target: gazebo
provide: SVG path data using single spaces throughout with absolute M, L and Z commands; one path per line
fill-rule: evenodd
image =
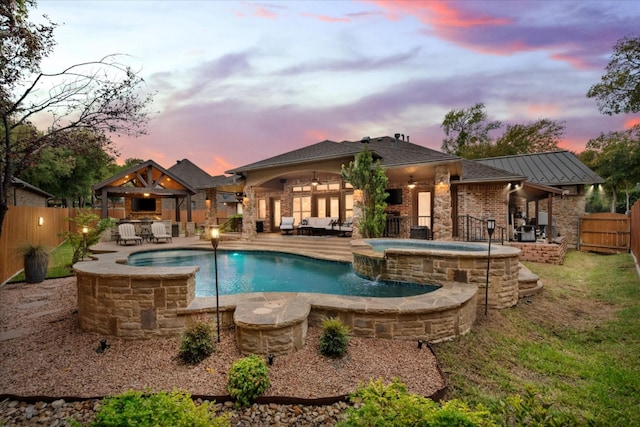
M 180 206 L 186 202 L 187 222 L 192 222 L 191 197 L 198 192 L 182 179 L 151 160 L 134 166 L 112 177 L 93 186 L 94 193 L 101 201 L 101 218 L 108 218 L 108 199 L 115 197 L 125 197 L 125 212 L 128 219 L 134 220 L 146 218 L 159 219 L 162 215 L 162 198 L 175 198 L 175 221 L 180 223 Z

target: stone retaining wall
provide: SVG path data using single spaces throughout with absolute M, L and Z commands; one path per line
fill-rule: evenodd
M 188 307 L 195 297 L 195 267 L 170 269 L 166 268 L 135 268 L 135 272 L 128 266 L 116 266 L 124 272 L 120 274 L 104 271 L 99 262 L 86 262 L 77 265 L 74 269 L 77 279 L 78 318 L 80 326 L 83 330 L 130 339 L 140 339 L 144 338 L 178 336 L 183 330 L 185 318 L 178 314 L 179 310 Z
M 562 265 L 568 248 L 568 239 L 562 236 L 555 239 L 553 244 L 533 242 L 529 243 L 515 242 L 509 242 L 510 246 L 517 248 L 521 250 L 520 260 L 525 261 L 531 261 L 541 263 L 547 263 L 557 265 Z

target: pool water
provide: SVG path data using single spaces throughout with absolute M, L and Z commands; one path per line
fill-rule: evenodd
M 219 295 L 260 292 L 302 292 L 373 297 L 402 297 L 419 295 L 434 291 L 440 287 L 434 285 L 396 282 L 372 281 L 357 275 L 353 270 L 350 263 L 327 261 L 283 253 L 260 251 L 230 251 L 218 250 L 218 281 Z M 178 250 L 148 251 L 131 254 L 128 259 L 128 264 L 134 266 L 200 266 L 199 270 L 196 274 L 196 297 L 216 296 L 214 255 L 212 251 L 182 249 Z
M 471 243 L 426 241 L 416 240 L 382 239 L 366 239 L 365 242 L 371 246 L 375 252 L 383 252 L 387 249 L 416 249 L 453 251 L 474 252 L 483 252 L 487 250 L 485 246 Z

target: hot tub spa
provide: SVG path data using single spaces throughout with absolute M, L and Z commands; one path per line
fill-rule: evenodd
M 394 281 L 407 281 L 415 283 L 440 283 L 449 282 L 472 285 L 482 289 L 486 288 L 488 257 L 488 244 L 450 241 L 432 241 L 397 239 L 363 239 L 352 241 L 353 261 L 353 270 L 366 277 Z M 490 256 L 489 297 L 489 307 L 500 309 L 516 305 L 518 298 L 519 249 L 492 243 Z

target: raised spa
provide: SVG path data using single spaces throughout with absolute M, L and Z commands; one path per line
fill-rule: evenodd
M 475 285 L 482 289 L 486 288 L 488 259 L 488 244 L 481 243 L 395 239 L 364 239 L 352 241 L 353 261 L 353 269 L 360 275 L 392 281 L 406 281 L 418 283 L 436 283 L 451 282 Z M 518 298 L 519 249 L 494 243 L 491 248 L 490 269 L 489 307 L 502 309 L 516 305 Z

